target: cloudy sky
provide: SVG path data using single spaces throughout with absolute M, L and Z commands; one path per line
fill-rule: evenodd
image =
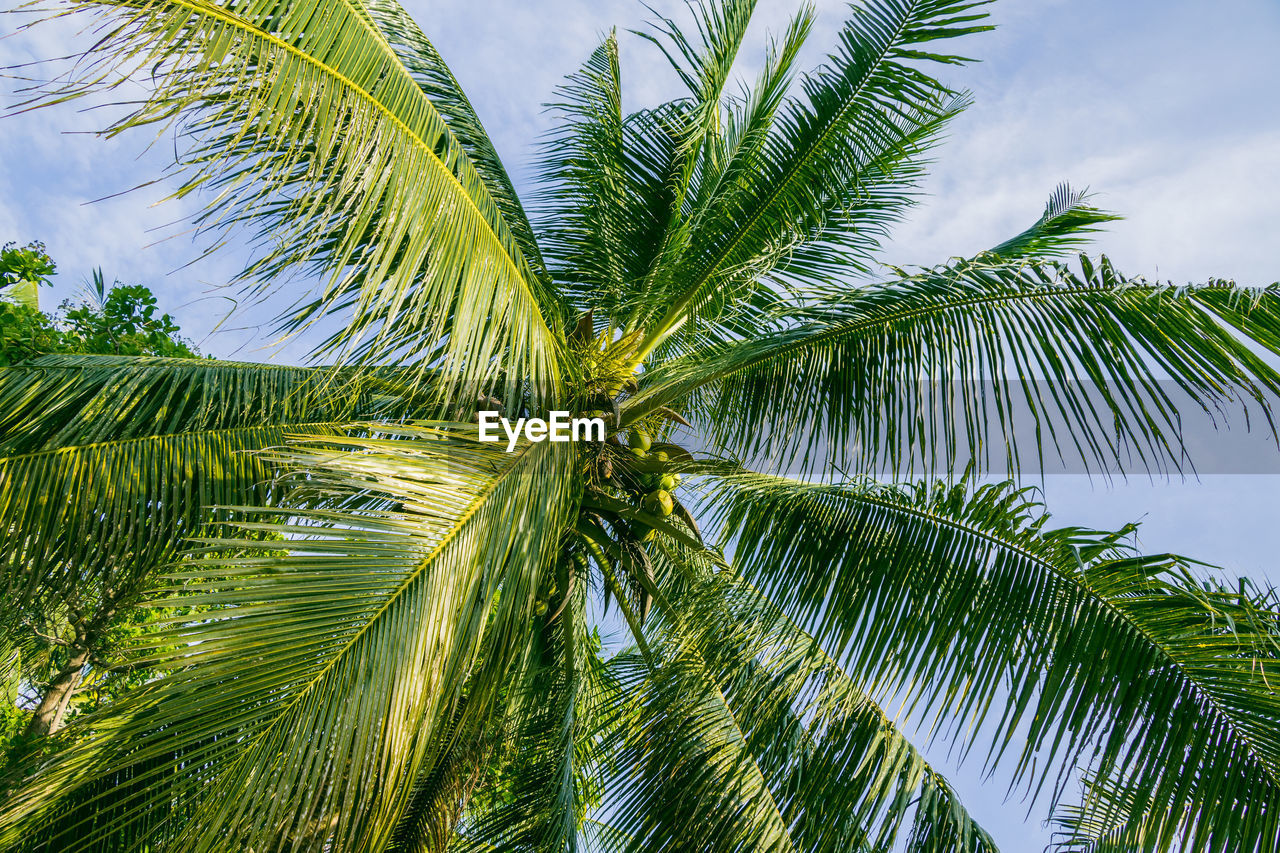
M 1212 4 L 1190 0 L 1007 0 L 994 8 L 999 31 L 972 39 L 964 50 L 982 61 L 952 79 L 972 90 L 976 104 L 954 124 L 927 186 L 929 197 L 898 232 L 885 259 L 900 264 L 929 264 L 989 246 L 1029 224 L 1059 181 L 1093 189 L 1100 205 L 1127 216 L 1097 242 L 1124 271 L 1182 283 L 1217 276 L 1260 286 L 1280 279 L 1280 113 L 1273 104 L 1280 75 L 1280 5 L 1273 0 L 1228 0 Z M 115 195 L 157 177 L 170 149 L 163 138 L 148 152 L 143 137 L 103 140 L 86 134 L 101 124 L 101 114 L 63 108 L 0 120 L 0 241 L 43 239 L 62 270 L 46 306 L 75 293 L 97 265 L 111 277 L 146 283 L 207 353 L 263 360 L 274 357 L 252 311 L 228 318 L 232 295 L 215 287 L 237 270 L 244 253 L 236 248 L 189 266 L 194 250 L 180 222 L 193 208 L 176 202 L 158 206 L 162 185 Z M 474 0 L 447 2 L 412 0 L 407 6 L 454 67 L 521 186 L 528 186 L 534 144 L 547 123 L 539 106 L 611 26 L 637 27 L 648 15 L 636 0 Z M 1150 550 L 1174 550 L 1219 563 L 1233 573 L 1280 580 L 1272 559 L 1280 550 L 1275 477 L 1209 475 L 1198 482 L 1091 484 L 1081 478 L 1055 478 L 1045 485 L 1050 507 L 1065 522 L 1110 526 L 1143 518 L 1142 545 Z M 652 50 L 624 33 L 624 80 L 631 108 L 659 101 L 673 91 Z M 1006 849 L 1023 849 L 1045 836 L 1033 816 L 1030 830 L 1020 828 L 1024 806 L 1005 803 L 999 775 L 985 791 L 967 799 L 999 830 Z M 60 55 L 85 43 L 69 26 L 59 26 L 0 40 L 0 66 Z M 777 26 L 795 9 L 792 2 L 761 0 L 760 22 L 742 67 L 752 70 L 767 26 Z M 844 3 L 822 2 L 810 65 L 820 60 L 843 16 Z M 959 770 L 962 782 L 977 779 L 975 767 Z

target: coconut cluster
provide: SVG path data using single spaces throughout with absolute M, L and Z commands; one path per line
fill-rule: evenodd
M 561 574 L 545 598 L 551 605 L 551 620 L 561 609 L 553 604 L 597 565 L 606 603 L 614 596 L 630 618 L 643 623 L 653 602 L 654 571 L 646 544 L 662 536 L 692 544 L 701 539 L 695 520 L 676 495 L 682 479 L 677 469 L 693 461 L 691 453 L 664 438 L 672 425 L 689 423 L 672 409 L 661 407 L 623 429 L 623 411 L 630 395 L 637 393 L 638 334 L 615 336 L 611 328 L 597 332 L 588 311 L 568 337 L 567 378 L 574 417 L 599 418 L 606 424 L 606 442 L 580 442 L 583 477 L 582 507 L 557 569 Z

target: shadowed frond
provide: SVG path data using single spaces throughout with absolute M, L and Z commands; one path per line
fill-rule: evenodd
M 725 567 L 718 571 L 707 557 L 665 550 L 659 566 L 664 579 L 663 627 L 654 637 L 659 663 L 654 671 L 625 656 L 614 662 L 624 689 L 615 700 L 611 740 L 620 762 L 607 782 L 612 822 L 636 840 L 628 849 L 715 850 L 892 850 L 903 826 L 911 826 L 905 850 L 994 850 L 992 841 L 969 817 L 944 782 L 876 707 L 810 639 Z
M 455 835 L 455 828 L 468 801 L 482 781 L 482 777 L 500 743 L 503 732 L 501 703 L 491 703 L 484 714 L 469 713 L 472 706 L 469 697 L 463 697 L 448 726 L 442 726 L 437 736 L 440 743 L 432 748 L 438 757 L 425 773 L 415 782 L 412 794 L 399 819 L 393 836 L 385 849 L 391 853 L 433 853 L 446 850 Z
M 1083 784 L 1085 798 L 1080 804 L 1058 805 L 1053 814 L 1054 838 L 1049 849 L 1056 853 L 1128 853 L 1146 849 L 1150 843 L 1163 844 L 1156 849 L 1170 849 L 1167 840 L 1156 841 L 1163 819 L 1169 817 L 1152 808 L 1150 803 L 1140 804 L 1135 791 L 1125 786 L 1108 783 L 1086 775 Z
M 1270 849 L 1280 842 L 1280 815 L 1268 807 L 1280 792 L 1280 700 L 1271 686 L 1277 677 L 1276 615 L 1235 592 L 1195 582 L 1181 557 L 1136 555 L 1123 541 L 1132 528 L 1111 535 L 1072 528 L 1053 530 L 1024 493 L 1004 486 L 904 490 L 874 485 L 816 486 L 756 475 L 725 479 L 714 501 L 723 539 L 733 542 L 734 562 L 747 577 L 860 679 L 905 693 L 910 708 L 947 718 L 956 738 L 986 722 L 995 725 L 989 759 L 994 761 L 1025 735 L 1014 775 L 1037 785 L 1089 753 L 1096 776 L 1136 778 L 1137 802 L 1165 802 L 1175 819 L 1163 829 L 1191 849 L 1249 851 Z
M 774 464 L 850 465 L 859 470 L 948 471 L 972 462 L 981 469 L 1004 464 L 1015 470 L 1053 457 L 1104 468 L 1159 470 L 1184 464 L 1179 407 L 1196 406 L 1211 414 L 1254 403 L 1269 420 L 1269 403 L 1280 390 L 1280 374 L 1257 354 L 1257 346 L 1280 354 L 1280 288 L 1246 289 L 1227 281 L 1181 288 L 1122 278 L 1105 258 L 1096 266 L 1082 255 L 1079 273 L 1059 263 L 1009 264 L 983 257 L 855 292 L 769 334 L 677 360 L 655 370 L 623 414 L 626 423 L 698 391 L 696 421 L 713 443 L 747 454 L 763 454 Z M 1034 420 L 1015 424 L 1020 413 Z
M 392 0 L 368 6 L 352 0 L 313 2 L 166 0 L 87 0 L 70 4 L 100 16 L 100 41 L 75 70 L 75 83 L 43 96 L 47 101 L 65 98 L 135 73 L 150 85 L 147 100 L 110 129 L 114 133 L 146 124 L 177 125 L 187 147 L 182 194 L 210 185 L 217 193 L 202 221 L 207 228 L 247 227 L 259 237 L 259 256 L 246 273 L 262 289 L 278 289 L 292 271 L 326 275 L 323 294 L 303 298 L 284 327 L 298 329 L 331 312 L 344 317 L 346 331 L 320 348 L 350 359 L 436 358 L 448 384 L 477 390 L 506 376 L 503 398 L 514 403 L 526 378 L 540 400 L 555 390 L 557 345 L 543 317 L 556 314 L 486 185 L 432 100 L 376 23 L 381 16 L 390 32 L 404 27 Z
M 1137 757 L 1127 754 L 1115 769 L 1100 776 L 1097 768 L 1087 768 L 1082 775 L 1083 796 L 1077 805 L 1059 805 L 1052 816 L 1057 829 L 1052 849 L 1061 853 L 1128 853 L 1132 851 L 1197 850 L 1212 851 L 1272 849 L 1280 822 L 1271 803 L 1255 790 L 1253 800 L 1240 800 L 1238 790 L 1221 784 L 1214 776 L 1187 765 L 1175 784 L 1157 782 L 1159 771 L 1153 772 L 1151 756 Z M 1252 632 L 1257 642 L 1253 653 L 1265 662 L 1260 670 L 1266 692 L 1274 692 L 1274 661 L 1280 651 L 1280 611 L 1275 588 L 1260 590 L 1246 578 L 1230 588 L 1213 579 L 1185 588 L 1186 611 L 1168 614 L 1156 612 L 1148 589 L 1132 588 L 1126 597 L 1135 623 L 1160 642 L 1185 631 L 1191 638 L 1176 637 L 1173 644 L 1183 655 L 1198 640 L 1198 654 L 1184 658 L 1204 682 L 1216 682 L 1204 698 L 1221 706 L 1228 714 L 1253 715 L 1248 693 L 1233 689 L 1228 679 L 1219 679 L 1214 657 Z M 1255 826 L 1269 827 L 1262 835 L 1245 828 L 1245 820 L 1204 820 L 1203 812 L 1245 812 Z M 1203 807 L 1206 800 L 1214 801 L 1211 810 Z M 1252 749 L 1259 756 L 1266 747 Z M 1212 739 L 1214 731 L 1199 736 Z
M 633 849 L 953 850 L 994 851 L 988 835 L 972 821 L 945 783 L 866 695 L 803 632 L 727 567 L 705 556 L 664 548 L 660 574 L 665 578 L 661 664 L 654 674 L 623 659 L 634 685 L 618 699 L 624 760 L 613 780 L 621 806 L 613 819 L 644 841 Z M 763 787 L 742 788 L 756 778 Z M 894 843 L 905 826 L 909 837 Z
M 584 842 L 583 823 L 599 796 L 595 765 L 600 759 L 595 735 L 597 707 L 605 690 L 617 688 L 607 685 L 604 667 L 584 619 L 586 586 L 578 586 L 554 620 L 537 627 L 518 678 L 513 680 L 507 697 L 512 706 L 509 731 L 497 783 L 463 820 L 451 850 L 479 853 L 490 850 L 517 851 L 571 851 L 597 849 Z
M 306 509 L 294 510 L 292 519 L 245 522 L 247 529 L 281 534 L 286 540 L 256 545 L 233 539 L 208 543 L 214 554 L 237 548 L 248 557 L 199 559 L 174 578 L 182 593 L 180 604 L 202 613 L 200 621 L 176 616 L 166 633 L 137 654 L 171 675 L 82 723 L 99 736 L 75 744 L 28 780 L 6 812 L 1 839 L 8 849 L 88 851 L 105 838 L 142 845 L 169 842 L 181 833 L 181 847 L 202 853 L 232 849 L 366 850 L 386 844 L 413 791 L 413 783 L 440 760 L 441 733 L 456 712 L 463 690 L 490 703 L 521 647 L 542 573 L 555 552 L 569 506 L 566 467 L 572 457 L 558 444 L 527 445 L 511 455 L 446 428 L 400 427 L 365 439 L 311 440 L 276 458 L 305 476 Z M 129 769 L 130 783 L 93 796 L 93 782 Z M 369 508 L 368 496 L 378 497 L 385 506 Z M 482 643 L 494 652 L 478 663 Z M 181 812 L 182 826 L 167 820 Z

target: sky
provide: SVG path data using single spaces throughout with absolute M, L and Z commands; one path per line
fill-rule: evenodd
M 1006 0 L 993 7 L 997 31 L 970 39 L 963 51 L 981 61 L 948 79 L 971 90 L 976 104 L 954 123 L 924 189 L 927 195 L 886 249 L 885 259 L 896 264 L 932 264 L 995 244 L 1032 222 L 1061 180 L 1096 192 L 1096 204 L 1126 216 L 1095 243 L 1125 272 L 1184 283 L 1221 277 L 1256 286 L 1280 280 L 1280 111 L 1273 106 L 1280 75 L 1280 4 L 1273 0 L 1125 0 Z M 270 350 L 260 310 L 227 317 L 236 301 L 221 285 L 240 268 L 242 246 L 197 262 L 183 220 L 197 209 L 192 201 L 157 204 L 166 194 L 162 184 L 119 193 L 158 178 L 170 149 L 162 138 L 148 151 L 145 137 L 96 138 L 104 113 L 65 107 L 0 119 L 0 242 L 44 239 L 61 270 L 46 307 L 75 294 L 97 265 L 116 278 L 146 283 L 202 349 L 219 356 L 258 360 L 298 358 L 299 346 Z M 621 31 L 627 109 L 651 104 L 676 94 L 654 51 L 624 30 L 639 27 L 649 14 L 634 0 L 468 0 L 462 3 L 410 0 L 405 5 L 450 62 L 521 188 L 530 187 L 536 142 L 549 123 L 540 106 L 613 25 Z M 1060 522 L 1110 527 L 1141 518 L 1140 544 L 1148 551 L 1175 551 L 1222 565 L 1226 572 L 1279 582 L 1280 518 L 1276 476 L 1207 476 L 1187 481 L 1092 482 L 1082 477 L 1051 477 L 1044 485 L 1047 504 Z M 1001 774 L 979 790 L 976 766 L 953 770 L 965 798 L 1008 850 L 1032 849 L 1047 838 L 1040 808 L 1024 823 L 1025 805 L 1005 802 Z M 62 23 L 0 40 L 0 66 L 73 52 L 87 37 Z M 744 51 L 743 72 L 756 68 L 767 26 L 776 29 L 797 8 L 792 2 L 761 0 L 756 28 Z M 845 4 L 823 1 L 807 64 L 818 63 L 844 17 Z M 0 31 L 9 34 L 17 22 L 0 20 Z

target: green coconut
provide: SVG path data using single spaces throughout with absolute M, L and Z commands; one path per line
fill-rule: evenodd
M 672 497 L 668 491 L 662 489 L 658 489 L 646 495 L 645 504 L 652 511 L 660 514 L 664 517 L 668 516 L 672 513 L 674 506 Z
M 651 448 L 652 444 L 650 436 L 643 430 L 636 428 L 630 430 L 628 437 L 628 442 L 633 449 L 638 448 L 646 452 Z

